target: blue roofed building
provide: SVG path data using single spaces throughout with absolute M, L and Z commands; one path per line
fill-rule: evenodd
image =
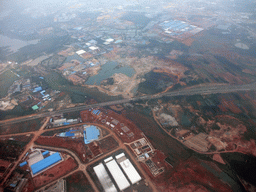
M 100 110 L 94 110 L 91 112 L 95 115 L 99 115 L 101 113 Z
M 42 91 L 42 87 L 37 87 L 32 91 L 35 92 Z
M 51 155 L 50 156 L 45 158 L 40 161 L 39 161 L 36 163 L 31 165 L 31 169 L 33 174 L 34 175 L 46 169 L 52 165 L 62 160 L 60 153 L 55 153 Z
M 77 130 L 70 130 L 66 132 L 62 132 L 57 135 L 57 136 L 64 137 L 78 137 L 76 136 L 80 137 L 81 131 Z
M 88 128 L 87 126 L 84 132 L 84 140 L 85 144 L 89 144 L 91 142 L 98 139 L 100 134 L 99 129 L 95 126 L 89 126 Z
M 44 156 L 50 153 L 49 152 L 48 150 L 42 153 L 43 157 Z
M 25 161 L 19 164 L 21 168 L 22 167 L 24 166 L 27 165 L 27 162 Z
M 66 135 L 64 136 L 69 137 L 74 137 L 75 135 L 74 131 L 76 130 L 70 130 L 64 134 Z

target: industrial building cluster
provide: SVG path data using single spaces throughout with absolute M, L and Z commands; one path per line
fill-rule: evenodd
M 91 125 L 83 125 L 83 130 L 79 129 L 71 129 L 65 132 L 62 132 L 56 135 L 60 137 L 65 137 L 78 138 L 83 137 L 85 145 L 86 144 L 88 144 L 95 140 L 98 140 L 100 136 L 100 131 L 98 127 Z
M 93 169 L 97 176 L 105 192 L 117 192 L 118 190 L 122 191 L 135 184 L 141 180 L 142 179 L 140 175 L 133 165 L 123 152 L 119 154 L 115 156 L 116 157 L 111 156 L 107 158 L 103 161 L 97 165 L 93 167 Z M 108 169 L 109 173 L 107 171 Z
M 178 38 L 184 38 L 184 36 L 187 38 L 194 35 L 199 32 L 203 30 L 203 28 L 198 27 L 194 25 L 190 25 L 190 24 L 184 21 L 176 20 L 167 20 L 169 21 L 164 21 L 164 22 L 159 24 L 159 25 L 164 31 L 164 32 L 173 37 Z
M 0 103 L 0 110 L 4 110 L 4 111 L 13 109 L 14 107 L 19 105 L 20 106 L 24 109 L 28 110 L 32 109 L 33 111 L 37 111 L 42 109 L 49 103 L 55 100 L 55 99 L 58 95 L 59 91 L 49 89 L 46 85 L 42 86 L 42 84 L 46 84 L 44 82 L 44 77 L 38 77 L 38 82 L 32 81 L 31 79 L 33 78 L 25 78 L 17 73 L 10 70 L 16 77 L 17 79 L 8 89 L 8 95 L 3 98 L 1 98 Z

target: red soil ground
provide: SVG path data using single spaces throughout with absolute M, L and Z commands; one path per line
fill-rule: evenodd
M 213 160 L 214 160 L 220 163 L 225 164 L 226 164 L 220 155 L 221 154 L 214 154 L 213 156 Z
M 232 101 L 234 100 L 227 100 L 227 99 L 222 97 L 221 99 L 220 97 L 220 104 L 218 106 L 223 112 L 227 112 L 228 110 L 232 112 L 233 113 L 238 114 L 243 112 L 239 109 L 239 107 Z
M 48 137 L 40 136 L 35 142 L 36 144 L 48 146 L 58 147 L 68 149 L 72 151 L 77 154 L 80 159 L 83 163 L 88 163 L 91 158 L 92 160 L 93 156 L 93 155 L 86 145 L 84 143 L 83 139 L 62 138 L 60 137 Z
M 179 164 L 179 165 L 175 167 L 170 178 L 168 182 L 169 183 L 168 190 L 165 191 L 180 191 L 178 192 L 185 191 L 206 191 L 231 192 L 232 190 L 228 185 L 223 182 L 216 176 L 201 165 L 202 162 L 198 160 L 195 158 L 191 158 Z M 210 167 L 214 169 L 214 167 L 211 163 L 203 161 L 203 163 L 207 164 Z
M 118 144 L 112 136 L 110 136 L 98 141 L 95 141 L 87 145 L 84 142 L 82 138 L 78 138 L 74 139 L 70 138 L 52 137 L 44 136 L 40 136 L 36 141 L 37 144 L 56 147 L 65 148 L 70 150 L 77 154 L 81 161 L 85 163 L 89 162 L 91 160 L 97 156 L 108 152 L 118 147 Z
M 29 179 L 27 183 L 22 190 L 22 192 L 30 192 L 35 190 L 35 187 L 32 179 Z

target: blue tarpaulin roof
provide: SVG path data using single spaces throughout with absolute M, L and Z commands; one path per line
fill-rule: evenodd
M 66 138 L 67 137 L 71 137 L 75 136 L 75 134 L 71 132 L 75 130 L 71 130 L 65 133 Z
M 49 154 L 49 151 L 46 151 L 42 153 L 43 156 Z
M 31 166 L 32 173 L 35 174 L 41 171 L 58 162 L 61 160 L 61 157 L 59 153 L 55 153 L 51 155 L 52 156 L 47 157 L 40 161 L 32 165 Z
M 100 134 L 99 130 L 98 128 L 94 126 L 89 126 L 91 127 L 87 127 L 86 130 L 85 132 L 84 130 L 84 140 L 85 144 L 87 144 L 94 140 L 98 139 L 98 138 Z
M 20 167 L 21 167 L 27 164 L 27 162 L 25 161 L 21 163 L 20 162 Z
M 100 111 L 98 110 L 93 110 L 92 113 L 96 114 L 94 115 L 99 115 L 100 113 Z

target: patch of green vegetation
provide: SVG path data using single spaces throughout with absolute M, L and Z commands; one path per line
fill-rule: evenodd
M 8 70 L 4 72 L 5 73 L 0 74 L 0 88 L 1 86 L 0 93 L 0 98 L 5 97 L 7 94 L 9 88 L 13 83 L 14 81 L 18 79 L 18 78 L 15 74 L 10 71 L 12 70 Z
M 14 72 L 21 76 L 25 78 L 30 78 L 32 74 L 33 75 L 34 73 L 34 69 L 32 67 L 24 65 L 25 66 L 22 66 L 13 70 L 13 72 Z
M 51 57 L 47 59 L 46 59 L 40 63 L 43 65 L 47 68 L 50 69 L 55 69 L 62 66 L 62 65 L 66 58 L 63 56 L 57 55 L 55 55 Z
M 152 53 L 148 52 L 148 48 L 149 49 L 152 51 L 156 50 L 158 52 L 153 54 L 159 58 L 166 59 L 165 56 L 168 56 L 171 51 L 174 50 L 179 50 L 185 53 L 185 54 L 188 53 L 189 47 L 184 44 L 177 41 L 176 40 L 170 43 L 161 42 L 153 39 L 149 39 L 149 44 L 141 45 L 136 45 L 136 49 L 137 47 L 139 51 L 137 55 L 136 56 L 140 58 L 144 55 L 152 55 Z
M 74 174 L 67 177 L 66 180 L 67 191 L 74 191 L 81 192 L 85 191 L 90 192 L 94 191 L 88 181 L 83 173 L 84 172 L 79 171 Z
M 5 62 L 7 61 L 6 55 L 10 54 L 11 52 L 8 46 L 4 46 L 6 47 L 0 47 L 0 61 Z
M 139 84 L 138 91 L 139 92 L 147 94 L 153 94 L 161 92 L 165 90 L 165 89 L 173 84 L 173 79 L 167 75 L 160 73 L 158 73 L 151 71 L 149 73 L 145 74 L 144 78 L 147 80 Z
M 60 87 L 66 85 L 72 85 L 72 83 L 67 80 L 58 73 L 56 72 L 49 72 L 45 77 L 45 81 L 48 83 L 51 88 L 56 90 L 60 90 Z
M 32 120 L 21 122 L 23 123 L 17 123 L 6 125 L 1 125 L 0 128 L 0 135 L 11 134 L 18 133 L 22 133 L 35 131 L 39 130 L 42 124 L 42 120 L 45 118 L 39 118 L 37 119 Z M 12 116 L 11 118 L 19 116 L 23 116 L 21 115 L 14 115 L 16 116 Z M 22 114 L 25 115 L 29 115 L 27 114 Z
M 137 26 L 141 27 L 145 27 L 150 21 L 150 19 L 146 17 L 143 13 L 134 12 L 130 12 L 126 14 L 120 19 L 130 21 L 134 23 Z

